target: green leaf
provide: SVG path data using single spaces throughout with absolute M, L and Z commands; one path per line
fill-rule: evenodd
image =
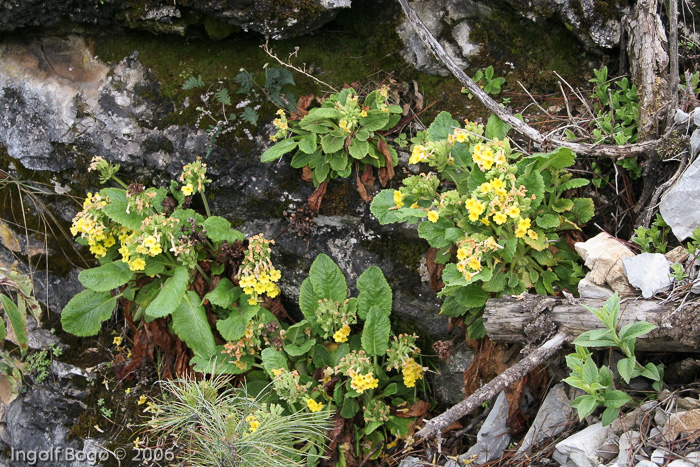
M 361 141 L 356 138 L 354 138 L 348 148 L 349 153 L 353 158 L 362 160 L 368 153 L 369 151 L 369 143 L 366 141 Z
M 306 319 L 316 327 L 317 324 L 316 319 L 315 312 L 318 305 L 318 301 L 323 298 L 315 293 L 313 286 L 309 277 L 302 282 L 299 295 L 299 305 L 302 312 Z
M 188 291 L 182 298 L 178 306 L 172 314 L 172 328 L 176 335 L 197 355 L 203 358 L 208 358 L 215 354 L 215 347 L 214 337 L 210 326 L 207 319 L 205 310 L 197 293 L 193 291 Z M 163 294 L 162 290 L 159 296 Z
M 450 220 L 441 217 L 436 222 L 424 221 L 419 224 L 418 232 L 420 237 L 428 241 L 431 246 L 437 248 L 441 248 L 451 244 L 446 238 L 446 230 L 455 226 Z
M 608 407 L 604 410 L 601 422 L 603 426 L 607 426 L 614 422 L 618 417 L 620 412 L 619 408 Z
M 82 285 L 86 288 L 98 292 L 106 292 L 126 284 L 132 277 L 134 273 L 129 269 L 128 264 L 121 261 L 111 262 L 99 267 L 81 271 L 78 277 Z
M 286 154 L 297 148 L 298 142 L 293 139 L 285 139 L 269 148 L 262 154 L 261 158 L 261 162 L 270 162 L 274 161 L 278 159 L 285 154 Z
M 574 205 L 573 201 L 570 199 L 562 198 L 556 200 L 553 204 L 552 209 L 559 213 L 567 212 L 572 210 Z
M 234 308 L 226 319 L 217 321 L 216 324 L 217 329 L 226 341 L 238 341 L 244 337 L 246 328 L 248 324 L 258 313 L 260 309 L 260 305 L 248 305 L 247 301 L 242 301 L 241 308 Z
M 306 332 L 309 328 L 309 324 L 307 320 L 302 320 L 302 321 L 292 326 L 287 329 L 283 343 L 283 347 L 286 353 L 291 357 L 298 357 L 305 354 L 316 344 L 316 340 L 309 338 Z
M 254 362 L 254 357 L 247 355 L 242 356 L 239 361 L 247 365 L 240 369 L 223 350 L 225 350 L 223 344 L 215 347 L 215 352 L 212 356 L 204 357 L 195 354 L 190 360 L 190 364 L 194 366 L 194 371 L 207 374 L 232 374 L 230 375 L 243 374 L 249 370 Z
M 454 127 L 459 127 L 459 122 L 453 119 L 452 115 L 448 112 L 443 111 L 439 113 L 427 130 L 428 136 L 431 141 L 435 141 L 447 139 L 448 135 L 452 133 Z
M 365 436 L 370 434 L 383 425 L 383 422 L 376 421 L 372 421 L 367 424 L 364 429 L 364 434 Z
M 397 383 L 393 382 L 386 386 L 381 395 L 381 397 L 388 397 L 397 393 L 398 389 L 398 387 Z
M 318 107 L 310 110 L 307 116 L 304 117 L 301 121 L 301 123 L 305 122 L 318 122 L 318 120 L 329 119 L 327 120 L 338 119 L 340 116 L 339 111 L 333 108 L 322 107 Z
M 143 271 L 144 274 L 150 277 L 155 276 L 164 272 L 166 265 L 170 264 L 169 262 L 163 254 L 161 254 L 154 257 L 150 257 L 146 259 L 146 265 Z
M 533 171 L 517 179 L 515 186 L 524 185 L 527 191 L 528 196 L 536 195 L 531 204 L 531 208 L 534 209 L 538 207 L 542 202 L 544 198 L 545 188 L 544 180 L 539 171 Z
M 501 292 L 505 289 L 507 282 L 507 275 L 501 271 L 497 271 L 490 280 L 484 283 L 483 288 L 486 292 L 492 292 L 496 293 Z
M 581 375 L 585 384 L 589 384 L 590 385 L 594 383 L 598 382 L 598 368 L 590 356 L 586 360 L 583 366 Z
M 230 243 L 237 241 L 243 241 L 245 237 L 241 232 L 232 228 L 230 222 L 222 217 L 216 216 L 212 216 L 205 219 L 203 226 L 206 231 L 206 234 L 212 241 L 217 242 L 227 241 Z
M 96 335 L 100 330 L 102 322 L 110 318 L 116 306 L 117 298 L 112 296 L 109 292 L 96 292 L 88 289 L 79 293 L 72 298 L 63 309 L 61 313 L 61 322 L 63 330 L 80 337 Z
M 383 312 L 378 306 L 372 306 L 367 315 L 362 334 L 362 347 L 369 356 L 380 356 L 385 355 L 388 347 L 391 330 L 391 326 L 388 315 Z
M 393 196 L 394 190 L 386 189 L 376 195 L 373 199 L 370 206 L 370 210 L 380 224 L 384 225 L 392 223 L 397 223 L 402 221 L 402 218 L 398 215 L 398 211 L 394 202 Z
M 251 107 L 245 107 L 241 115 L 242 121 L 249 123 L 254 126 L 257 126 L 259 116 L 257 111 Z
M 390 415 L 388 421 L 384 423 L 385 427 L 395 436 L 399 437 L 403 437 L 407 435 L 413 424 L 416 418 L 402 418 Z
M 653 324 L 643 321 L 640 322 L 630 323 L 622 327 L 619 333 L 619 338 L 622 340 L 639 337 L 647 334 L 657 328 L 657 326 Z
M 100 193 L 109 198 L 109 203 L 101 209 L 110 219 L 132 230 L 139 231 L 141 226 L 142 221 L 146 218 L 149 213 L 147 212 L 140 214 L 131 209 L 129 213 L 127 213 L 128 204 L 125 190 L 116 188 L 104 188 Z
M 221 278 L 214 289 L 206 294 L 204 298 L 209 300 L 213 304 L 223 308 L 227 308 L 235 301 L 239 298 L 242 292 L 241 288 L 237 287 L 227 278 Z
M 485 133 L 484 134 L 487 139 L 493 139 L 497 138 L 500 140 L 504 139 L 506 135 L 511 128 L 508 124 L 502 121 L 499 117 L 494 114 L 491 114 L 488 119 L 485 129 Z
M 346 154 L 342 151 L 338 151 L 338 152 L 328 155 L 328 161 L 331 168 L 337 172 L 342 172 L 346 167 L 349 161 Z
M 330 300 L 341 303 L 347 298 L 348 292 L 345 278 L 338 266 L 330 257 L 324 254 L 320 254 L 314 261 L 309 272 L 309 279 L 313 287 L 314 295 L 320 299 L 327 298 Z
M 591 182 L 587 179 L 581 178 L 575 178 L 565 182 L 559 187 L 561 191 L 564 191 L 572 189 L 580 188 L 588 185 Z
M 604 405 L 609 408 L 619 408 L 623 406 L 627 403 L 632 401 L 631 397 L 626 393 L 622 391 L 618 390 L 611 390 L 607 389 L 603 395 L 604 397 Z
M 575 217 L 578 224 L 584 224 L 593 218 L 595 211 L 593 200 L 590 198 L 574 198 L 573 201 L 573 207 L 571 211 Z
M 597 401 L 595 397 L 591 395 L 578 396 L 573 402 L 572 400 L 571 406 L 577 409 L 579 418 L 581 420 L 586 417 L 590 415 L 596 409 L 598 405 Z
M 0 294 L 0 303 L 6 314 L 15 336 L 17 340 L 16 344 L 20 347 L 20 351 L 23 358 L 28 348 L 28 338 L 26 330 L 26 307 L 19 307 L 7 296 L 3 294 Z M 5 326 L 3 325 L 2 330 L 4 335 L 6 333 Z M 21 298 L 20 294 L 17 298 Z
M 167 279 L 158 295 L 144 311 L 148 321 L 170 315 L 177 309 L 185 294 L 189 280 L 189 272 L 187 268 L 183 266 L 177 266 L 173 272 L 173 276 Z
M 450 287 L 457 286 L 464 286 L 468 285 L 468 283 L 461 272 L 457 269 L 456 264 L 452 263 L 446 265 L 442 275 L 442 279 L 446 286 Z
M 302 152 L 310 155 L 314 153 L 317 149 L 317 133 L 312 132 L 299 140 L 299 148 Z
M 661 381 L 661 374 L 659 371 L 658 367 L 654 364 L 650 362 L 644 368 L 640 374 L 645 377 L 654 381 Z
M 366 117 L 361 117 L 359 121 L 359 125 L 364 129 L 371 132 L 383 129 L 388 123 L 390 118 L 390 114 L 388 112 L 384 112 L 380 110 L 370 110 Z
M 372 266 L 362 273 L 357 280 L 356 286 L 359 292 L 358 297 L 358 316 L 364 321 L 371 307 L 375 306 L 388 316 L 391 312 L 392 306 L 392 290 L 380 268 L 376 266 Z
M 342 410 L 341 408 L 340 414 L 343 418 L 350 419 L 354 417 L 357 413 L 359 411 L 360 407 L 355 398 L 346 397 L 343 403 Z
M 321 151 L 319 147 L 313 154 L 309 154 L 299 151 L 293 156 L 290 165 L 294 168 L 301 168 L 311 163 L 312 159 L 315 157 L 321 158 Z
M 547 213 L 539 216 L 535 219 L 535 223 L 540 227 L 544 229 L 555 229 L 559 227 L 560 223 L 560 216 L 556 214 L 552 213 Z
M 0 319 L 0 343 L 6 339 L 7 333 L 5 325 L 5 321 L 2 319 Z M 5 296 L 3 295 L 2 295 L 3 297 Z
M 321 146 L 324 153 L 329 154 L 342 150 L 344 147 L 345 141 L 345 137 L 337 137 L 330 134 L 326 134 L 321 139 Z
M 449 317 L 460 317 L 467 313 L 470 309 L 457 301 L 453 295 L 450 295 L 445 298 L 440 310 L 440 314 Z
M 486 336 L 487 332 L 483 323 L 483 318 L 479 317 L 470 324 L 467 329 L 468 336 L 470 340 L 477 340 L 482 338 Z
M 288 360 L 284 352 L 278 351 L 271 347 L 269 347 L 264 349 L 261 353 L 262 360 L 263 362 L 263 366 L 267 372 L 270 378 L 274 379 L 275 377 L 273 370 L 282 369 L 288 370 Z
M 468 308 L 479 308 L 484 306 L 490 295 L 485 291 L 480 283 L 473 283 L 460 288 L 455 292 L 454 297 L 459 303 Z
M 636 364 L 636 358 L 632 357 L 630 358 L 624 358 L 618 361 L 617 366 L 618 371 L 625 382 L 629 384 L 630 380 L 632 379 Z
M 504 261 L 508 263 L 513 261 L 517 246 L 518 242 L 518 238 L 512 238 L 507 240 L 503 246 L 502 255 Z

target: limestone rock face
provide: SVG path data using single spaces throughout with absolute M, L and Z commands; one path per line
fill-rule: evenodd
M 222 0 L 180 0 L 173 2 L 162 0 L 135 1 L 107 0 L 102 1 L 90 0 L 14 0 L 0 2 L 0 31 L 12 31 L 26 27 L 51 27 L 63 21 L 89 25 L 113 25 L 147 30 L 157 33 L 173 33 L 184 35 L 190 26 L 204 22 L 208 29 L 215 26 L 212 21 L 222 26 L 226 25 L 271 36 L 275 38 L 291 37 L 310 32 L 333 19 L 339 10 L 351 7 L 351 0 L 293 0 L 279 1 L 267 0 L 259 1 L 247 0 L 234 2 Z
M 691 236 L 693 231 L 700 226 L 700 207 L 697 202 L 700 197 L 700 158 L 697 158 L 684 173 L 678 181 L 666 194 L 662 199 L 660 205 L 660 212 L 664 220 L 671 227 L 674 234 L 680 242 Z

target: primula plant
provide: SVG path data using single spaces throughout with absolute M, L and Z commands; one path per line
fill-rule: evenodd
M 199 160 L 185 166 L 178 182 L 172 181 L 170 188 L 146 188 L 137 182 L 128 186 L 117 177 L 118 166 L 96 157 L 89 169 L 98 171 L 102 182 L 113 180 L 123 188 L 105 188 L 96 193 L 89 193 L 80 212 L 74 218 L 71 231 L 99 260 L 101 266 L 82 271 L 78 278 L 86 289 L 71 299 L 61 314 L 63 329 L 81 337 L 99 333 L 102 322 L 110 318 L 120 297 L 129 303 L 130 318 L 137 324 L 143 319 L 148 323 L 160 318 L 168 319 L 172 330 L 194 353 L 193 364 L 205 362 L 222 350 L 215 345 L 215 336 L 207 316 L 207 309 L 216 316 L 217 330 L 223 333 L 237 324 L 236 318 L 248 313 L 257 313 L 264 296 L 273 297 L 280 293 L 275 283 L 280 279 L 280 272 L 271 266 L 269 242 L 260 236 L 251 238 L 247 249 L 243 247 L 244 236 L 224 218 L 210 215 L 205 195 L 205 186 L 211 181 L 206 178 L 206 165 Z M 200 195 L 207 216 L 202 216 L 189 207 L 195 195 Z M 212 289 L 204 301 L 194 287 L 197 280 L 201 281 L 200 294 Z M 243 289 L 234 286 L 232 280 L 246 283 Z
M 237 334 L 221 332 L 223 336 L 235 337 L 224 346 L 225 358 L 213 363 L 217 370 L 244 371 L 263 366 L 266 377 L 255 371 L 248 373 L 249 388 L 257 382 L 264 387 L 271 380 L 272 390 L 269 402 L 282 404 L 290 414 L 299 411 L 338 413 L 347 422 L 339 422 L 356 440 L 354 445 L 339 445 L 337 454 L 344 463 L 346 457 L 380 456 L 382 444 L 407 435 L 414 420 L 413 416 L 403 414 L 417 398 L 417 383 L 424 378 L 425 370 L 419 360 L 420 351 L 416 344 L 417 336 L 402 334 L 393 336 L 389 317 L 392 309 L 392 291 L 380 269 L 371 266 L 357 280 L 358 296 L 349 298 L 346 280 L 337 265 L 327 255 L 319 255 L 311 266 L 308 277 L 300 288 L 299 305 L 305 319 L 290 326 L 265 313 L 246 313 L 236 327 Z
M 493 115 L 485 126 L 467 121 L 462 126 L 446 112 L 442 112 L 426 131 L 416 135 L 409 163 L 429 165 L 434 171 L 408 177 L 397 190 L 383 190 L 373 200 L 371 210 L 380 223 L 419 223 L 418 234 L 437 250 L 435 262 L 445 266 L 442 276 L 444 287 L 440 293 L 445 299 L 441 313 L 453 317 L 468 315 L 470 338 L 480 338 L 486 333 L 479 317 L 486 301 L 491 295 L 516 294 L 533 289 L 542 294 L 554 293 L 556 287 L 573 289 L 583 273 L 576 256 L 558 232 L 577 228 L 593 216 L 593 200 L 573 197 L 566 191 L 588 185 L 588 180 L 573 177 L 565 169 L 575 162 L 575 153 L 565 148 L 525 157 L 513 150 L 505 136 L 509 128 Z
M 358 173 L 368 165 L 380 169 L 380 178 L 385 183 L 393 175 L 393 168 L 398 161 L 396 152 L 379 133 L 393 127 L 399 120 L 402 109 L 397 105 L 390 105 L 388 101 L 388 90 L 386 87 L 371 92 L 361 101 L 355 90 L 348 88 L 323 100 L 321 107 L 311 109 L 306 116 L 297 121 L 288 119 L 283 109 L 278 112 L 279 116 L 273 123 L 278 131 L 270 137 L 276 143 L 262 154 L 261 162 L 273 162 L 288 153 L 294 153 L 290 164 L 295 168 L 309 167 L 313 175 L 312 179 L 315 187 L 327 180 L 350 176 L 354 166 Z

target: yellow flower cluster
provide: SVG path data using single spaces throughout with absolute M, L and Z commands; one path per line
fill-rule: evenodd
M 317 412 L 323 409 L 323 405 L 324 407 L 323 403 L 318 402 L 311 398 L 308 398 L 306 402 L 307 406 L 311 412 Z
M 252 414 L 250 415 L 249 415 L 245 418 L 245 422 L 248 423 L 248 428 L 251 433 L 256 432 L 260 425 L 260 423 L 256 416 Z
M 77 214 L 73 220 L 70 230 L 73 236 L 79 236 L 87 241 L 91 252 L 98 258 L 105 256 L 108 249 L 116 243 L 112 227 L 109 226 L 110 222 L 102 210 L 109 202 L 109 198 L 101 196 L 99 193 L 88 193 L 83 205 L 83 210 Z
M 479 143 L 474 146 L 472 157 L 473 160 L 483 172 L 490 170 L 494 164 L 498 167 L 500 167 L 505 164 L 507 160 L 504 149 L 497 144 L 489 143 L 485 144 Z
M 289 130 L 288 120 L 283 109 L 279 109 L 276 114 L 280 117 L 273 120 L 273 125 L 277 128 L 277 132 L 269 137 L 271 141 L 276 141 L 281 138 L 286 138 Z
M 518 222 L 518 226 L 515 231 L 514 235 L 518 238 L 522 238 L 526 235 L 533 240 L 538 240 L 538 234 L 534 230 L 530 229 L 531 225 L 531 220 L 528 218 L 522 219 L 524 218 L 519 218 Z
M 428 213 L 427 217 L 430 222 L 435 223 L 438 221 L 439 217 L 439 212 L 435 210 L 429 210 Z
M 469 134 L 465 131 L 460 129 L 456 129 L 453 133 L 449 134 L 447 139 L 449 144 L 453 144 L 456 142 L 460 143 L 464 143 L 468 141 L 469 137 L 468 139 Z
M 373 389 L 378 387 L 379 380 L 373 376 L 372 372 L 365 374 L 355 374 L 351 376 L 351 388 L 360 394 L 369 389 Z
M 431 153 L 431 151 L 426 146 L 420 145 L 415 145 L 413 149 L 412 154 L 409 160 L 409 164 L 416 164 L 427 161 Z
M 424 375 L 424 368 L 420 365 L 412 358 L 409 358 L 404 364 L 402 369 L 404 385 L 409 388 L 414 387 L 417 380 L 422 379 Z
M 206 178 L 207 165 L 201 162 L 201 157 L 197 157 L 195 162 L 185 165 L 179 178 L 183 185 L 184 186 L 180 189 L 185 196 L 189 196 L 193 194 L 204 192 L 205 188 L 204 185 L 212 181 Z
M 244 293 L 250 296 L 248 303 L 254 306 L 258 301 L 260 295 L 266 294 L 271 298 L 275 298 L 280 292 L 280 288 L 275 284 L 281 279 L 281 273 L 278 269 L 274 268 L 270 259 L 271 250 L 269 245 L 275 241 L 266 239 L 260 234 L 250 238 L 248 248 L 238 276 L 239 284 L 243 289 Z
M 493 237 L 488 237 L 486 240 L 479 242 L 467 236 L 459 244 L 457 252 L 458 263 L 456 265 L 459 272 L 461 272 L 467 281 L 471 281 L 474 275 L 482 270 L 482 258 L 484 254 L 498 249 L 499 245 Z
M 145 269 L 146 261 L 145 263 L 144 256 L 154 257 L 162 253 L 161 238 L 161 234 L 157 233 L 143 237 L 136 235 L 136 232 L 126 233 L 120 236 L 121 247 L 119 248 L 119 252 L 122 256 L 122 261 L 127 263 L 131 271 L 141 271 Z
M 333 339 L 338 343 L 342 343 L 347 342 L 348 338 L 349 335 L 351 330 L 349 325 L 348 324 L 344 324 L 340 329 L 333 334 Z

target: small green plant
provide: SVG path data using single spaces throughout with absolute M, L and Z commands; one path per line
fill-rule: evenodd
M 326 441 L 325 430 L 332 428 L 329 411 L 302 411 L 288 413 L 281 405 L 264 401 L 260 396 L 255 398 L 244 389 L 233 389 L 222 376 L 197 380 L 193 378 L 162 382 L 163 398 L 151 406 L 152 418 L 147 425 L 150 431 L 165 443 L 170 443 L 173 438 L 183 447 L 178 454 L 185 465 L 212 466 L 299 467 L 316 464 L 325 450 Z
M 494 78 L 494 69 L 492 65 L 483 70 L 478 70 L 473 77 L 473 81 L 479 85 L 487 94 L 498 95 L 501 91 L 502 86 L 505 82 L 505 78 L 499 77 Z M 465 88 L 461 91 L 468 94 L 469 98 L 473 97 Z
M 634 244 L 638 245 L 643 253 L 666 253 L 668 243 L 667 238 L 668 225 L 663 219 L 660 214 L 657 214 L 650 228 L 640 227 L 636 229 L 634 234 L 630 240 Z
M 105 188 L 98 193 L 88 194 L 81 211 L 74 218 L 71 231 L 100 261 L 100 266 L 82 271 L 78 278 L 86 289 L 72 298 L 61 313 L 61 321 L 64 330 L 78 336 L 97 335 L 103 322 L 112 316 L 118 299 L 122 297 L 132 303 L 130 312 L 134 322 L 167 319 L 172 330 L 194 353 L 193 365 L 221 352 L 215 342 L 214 332 L 207 318 L 203 297 L 192 289 L 195 281 L 202 281 L 207 301 L 216 305 L 217 326 L 234 325 L 239 314 L 257 312 L 264 297 L 275 297 L 280 293 L 276 283 L 282 274 L 270 262 L 270 242 L 259 235 L 249 239 L 247 248 L 243 247 L 244 236 L 222 217 L 210 215 L 204 188 L 211 181 L 206 178 L 206 165 L 199 160 L 185 166 L 178 182 L 172 180 L 169 191 L 164 188 L 148 188 L 136 183 L 126 186 L 116 175 L 118 167 L 96 157 L 90 169 L 99 171 L 102 181 L 113 180 L 124 188 Z M 244 283 L 254 272 L 262 275 L 253 286 L 235 287 L 230 278 Z M 201 215 L 189 207 L 198 193 L 207 216 Z M 207 293 L 213 286 L 214 275 L 217 281 L 215 292 Z
M 385 138 L 378 133 L 393 127 L 399 121 L 402 107 L 388 104 L 388 89 L 384 87 L 369 93 L 361 103 L 355 89 L 348 88 L 323 100 L 321 107 L 313 108 L 299 121 L 288 120 L 283 110 L 278 111 L 279 117 L 273 121 L 278 131 L 270 138 L 278 142 L 261 154 L 261 162 L 272 162 L 289 153 L 294 154 L 291 160 L 292 167 L 297 168 L 309 167 L 312 172 L 314 185 L 318 186 L 326 180 L 349 176 L 355 166 L 359 181 L 360 173 L 367 165 L 385 170 L 393 176 L 393 168 L 398 162 L 397 152 L 388 145 Z M 380 177 L 384 183 L 392 176 L 382 177 L 380 172 Z
M 626 392 L 616 389 L 614 375 L 608 366 L 597 367 L 589 348 L 615 347 L 625 356 L 617 362 L 617 370 L 624 383 L 629 384 L 632 378 L 642 376 L 652 380 L 654 389 L 658 391 L 662 390 L 663 365 L 656 365 L 650 362 L 644 367 L 636 360 L 635 353 L 636 338 L 646 335 L 658 326 L 643 321 L 627 324 L 617 331 L 620 318 L 620 299 L 616 292 L 612 297 L 608 299 L 600 310 L 584 305 L 586 309 L 593 313 L 605 326 L 605 328 L 585 332 L 574 340 L 576 352 L 566 357 L 567 365 L 571 371 L 571 375 L 563 381 L 576 388 L 583 390 L 586 394 L 575 399 L 571 405 L 577 409 L 580 420 L 591 414 L 599 407 L 605 407 L 602 418 L 603 426 L 609 425 L 617 418 L 623 406 L 633 400 Z
M 105 406 L 105 402 L 103 398 L 99 398 L 97 402 L 97 406 L 98 406 L 103 417 L 109 419 L 111 418 L 113 414 L 112 410 Z
M 679 84 L 679 89 L 692 95 L 695 97 L 700 90 L 700 72 L 696 72 L 691 75 L 689 80 L 686 79 L 686 84 Z M 691 43 L 694 48 L 695 44 Z
M 484 337 L 485 333 L 480 317 L 484 304 L 491 295 L 516 294 L 532 289 L 541 294 L 554 293 L 555 287 L 573 289 L 583 274 L 577 256 L 559 235 L 559 231 L 578 228 L 593 216 L 593 200 L 571 196 L 566 191 L 588 185 L 587 180 L 574 177 L 564 169 L 574 164 L 575 155 L 570 149 L 560 148 L 552 152 L 524 157 L 511 149 L 509 141 L 505 136 L 510 127 L 492 115 L 486 126 L 466 121 L 463 127 L 446 112 L 441 112 L 426 131 L 416 136 L 409 164 L 424 163 L 438 171 L 406 178 L 398 190 L 383 190 L 372 200 L 371 211 L 381 224 L 419 222 L 418 234 L 437 250 L 435 262 L 446 265 L 441 277 L 445 285 L 439 295 L 446 297 L 440 313 L 452 317 L 466 316 L 470 338 Z
M 218 81 L 209 87 L 205 93 L 200 96 L 202 104 L 196 110 L 200 113 L 195 126 L 200 127 L 205 119 L 210 123 L 207 129 L 208 138 L 206 148 L 206 155 L 210 154 L 219 137 L 234 130 L 233 122 L 238 118 L 253 126 L 257 126 L 259 116 L 257 110 L 249 105 L 249 102 L 244 103 L 243 110 L 237 114 L 231 109 L 233 105 L 232 99 L 228 89 L 224 85 L 223 81 Z M 277 106 L 292 111 L 296 111 L 296 101 L 292 93 L 284 91 L 285 86 L 295 86 L 294 78 L 287 69 L 278 67 L 265 67 L 264 74 L 265 79 L 264 84 L 258 84 L 256 75 L 242 68 L 234 80 L 240 87 L 236 93 L 254 97 L 258 89 L 265 97 Z M 182 90 L 190 90 L 204 88 L 206 85 L 199 74 L 197 77 L 191 76 L 183 83 Z

